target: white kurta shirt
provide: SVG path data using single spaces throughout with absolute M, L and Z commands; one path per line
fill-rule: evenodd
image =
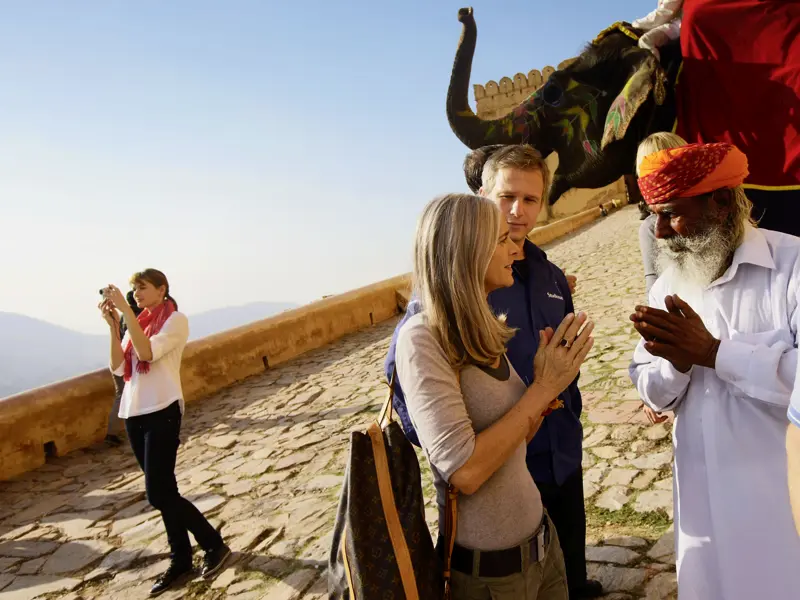
M 180 370 L 182 354 L 189 335 L 188 319 L 184 314 L 176 311 L 167 319 L 159 332 L 150 338 L 152 358 L 149 371 L 145 374 L 136 372 L 138 362 L 135 348 L 132 353 L 132 373 L 131 380 L 125 383 L 120 402 L 119 415 L 122 419 L 155 412 L 164 409 L 177 400 L 180 402 L 181 414 L 185 408 L 180 377 Z M 119 376 L 124 375 L 124 361 L 113 373 Z M 126 347 L 129 339 L 127 331 L 122 341 L 123 352 Z
M 796 385 L 792 393 L 791 402 L 787 415 L 790 421 L 795 425 L 800 428 L 800 385 Z M 800 382 L 800 377 L 796 376 L 796 382 Z M 798 371 L 800 371 L 800 361 L 798 364 Z
M 736 250 L 731 267 L 707 288 L 693 293 L 668 269 L 655 283 L 650 294 L 650 306 L 665 309 L 664 297 L 677 292 L 701 316 L 709 332 L 721 341 L 714 369 L 694 366 L 688 373 L 680 373 L 668 361 L 652 356 L 639 341 L 629 373 L 643 400 L 655 410 L 674 410 L 674 498 L 679 596 L 681 600 L 787 600 L 799 598 L 797 579 L 800 566 L 800 540 L 794 528 L 788 493 L 785 436 L 788 409 L 797 363 L 797 336 L 799 324 L 798 291 L 800 284 L 800 238 L 748 226 L 742 245 Z

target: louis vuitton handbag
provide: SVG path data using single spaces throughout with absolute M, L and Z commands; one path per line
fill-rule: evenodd
M 420 467 L 413 446 L 406 438 L 400 425 L 393 420 L 392 399 L 396 374 L 393 373 L 389 394 L 376 422 L 371 423 L 365 432 L 353 432 L 333 535 L 328 567 L 329 595 L 330 600 L 450 600 L 450 561 L 455 538 L 457 511 L 457 494 L 453 486 L 448 486 L 444 537 L 445 543 L 443 562 L 437 554 L 425 519 Z

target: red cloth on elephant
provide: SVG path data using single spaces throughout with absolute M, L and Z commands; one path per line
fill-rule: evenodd
M 699 196 L 721 188 L 733 188 L 742 184 L 748 174 L 748 161 L 746 156 L 734 146 L 726 143 L 694 144 L 659 151 L 645 156 L 639 167 L 639 176 L 638 184 L 643 197 L 648 205 L 658 204 L 668 202 L 674 198 Z
M 800 0 L 685 0 L 680 34 L 683 64 L 677 87 L 678 133 L 690 142 L 729 142 L 741 149 L 750 160 L 750 176 L 745 184 L 770 187 L 787 186 L 800 187 Z

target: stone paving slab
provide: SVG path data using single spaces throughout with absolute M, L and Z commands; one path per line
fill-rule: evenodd
M 177 470 L 181 492 L 197 504 L 222 531 L 235 553 L 232 562 L 212 583 L 194 579 L 161 598 L 320 600 L 326 597 L 325 567 L 350 430 L 362 428 L 374 415 L 387 394 L 380 371 L 395 323 L 393 319 L 187 406 Z M 636 208 L 630 206 L 546 249 L 551 260 L 580 277 L 576 308 L 588 311 L 597 323 L 597 342 L 580 376 L 584 400 L 586 486 L 590 574 L 605 583 L 609 598 L 675 598 L 673 539 L 671 530 L 671 438 L 669 425 L 649 426 L 640 411 L 637 397 L 627 377 L 627 365 L 636 338 L 627 318 L 644 293 L 638 245 Z M 160 518 L 145 500 L 143 477 L 130 450 L 98 447 L 72 453 L 11 481 L 0 483 L 0 598 L 145 599 L 152 582 L 168 563 L 168 549 Z M 428 520 L 435 527 L 435 511 L 429 470 L 424 467 Z

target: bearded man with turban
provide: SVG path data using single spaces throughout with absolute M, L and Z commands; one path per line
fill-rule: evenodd
M 687 145 L 651 153 L 641 161 L 639 186 L 645 200 L 655 214 L 656 258 L 661 274 L 649 293 L 649 306 L 637 306 L 631 319 L 641 336 L 629 372 L 643 401 L 656 411 L 674 411 L 674 497 L 678 584 L 680 600 L 740 600 L 797 598 L 800 593 L 796 571 L 800 565 L 800 540 L 794 528 L 787 484 L 787 461 L 784 442 L 798 356 L 797 334 L 800 323 L 800 238 L 755 227 L 750 218 L 751 205 L 741 187 L 748 173 L 747 158 L 729 143 Z

